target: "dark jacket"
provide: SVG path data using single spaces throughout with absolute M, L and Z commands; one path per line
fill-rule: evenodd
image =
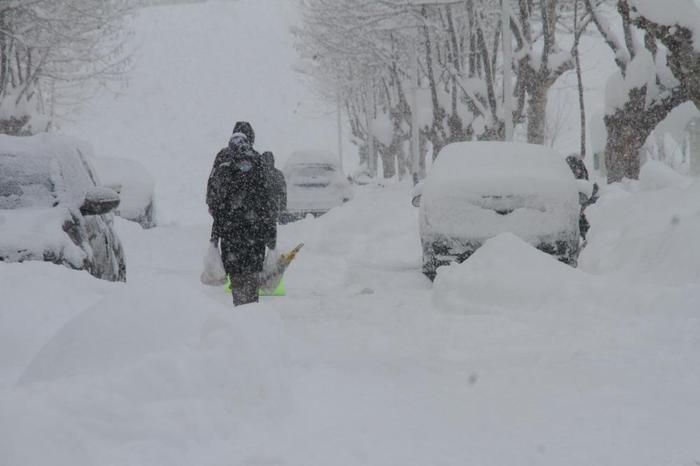
M 207 203 L 214 218 L 214 236 L 221 238 L 222 256 L 227 273 L 250 273 L 262 271 L 266 245 L 273 245 L 276 241 L 275 202 L 270 184 L 259 154 L 247 145 L 242 149 L 234 152 L 230 149 L 224 149 L 218 154 L 208 182 Z M 248 164 L 252 167 L 247 172 L 241 169 L 242 164 Z
M 287 190 L 286 181 L 283 172 L 274 166 L 274 155 L 270 152 L 264 152 L 262 155 L 262 161 L 267 171 L 272 190 L 276 208 L 276 214 L 275 218 L 279 218 L 279 214 L 285 212 L 287 208 Z

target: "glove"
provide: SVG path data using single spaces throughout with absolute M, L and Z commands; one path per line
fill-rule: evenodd
M 274 239 L 269 240 L 266 245 L 269 250 L 275 250 L 276 248 L 276 239 L 272 238 Z

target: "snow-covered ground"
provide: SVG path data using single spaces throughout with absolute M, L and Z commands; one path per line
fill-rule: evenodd
M 281 243 L 285 248 L 304 240 L 306 246 L 286 277 L 289 296 L 233 311 L 225 290 L 200 286 L 198 276 L 208 234 L 206 226 L 169 226 L 146 230 L 120 219 L 117 225 L 129 257 L 129 284 L 110 284 L 51 264 L 2 264 L 3 304 L 0 316 L 0 453 L 3 466 L 52 465 L 293 465 L 560 464 L 695 465 L 700 457 L 700 292 L 697 232 L 698 207 L 692 204 L 700 184 L 690 186 L 638 192 L 640 185 L 609 188 L 596 208 L 584 267 L 577 270 L 559 263 L 509 234 L 494 238 L 462 265 L 441 270 L 434 286 L 421 275 L 416 209 L 410 206 L 410 186 L 400 185 L 365 189 L 356 199 L 318 219 L 307 219 L 281 228 Z M 681 206 L 678 211 L 648 217 L 638 204 L 663 202 Z M 677 280 L 657 280 L 666 277 L 681 250 L 688 259 Z M 650 252 L 655 260 L 634 262 L 636 248 L 619 248 L 628 242 Z M 657 228 L 676 228 L 677 233 L 660 246 Z M 623 225 L 612 221 L 621 208 L 635 212 Z M 653 255 L 662 246 L 669 254 Z

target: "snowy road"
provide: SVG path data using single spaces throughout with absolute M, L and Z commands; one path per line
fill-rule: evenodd
M 198 284 L 199 265 L 207 236 L 207 227 L 164 227 L 146 231 L 123 220 L 117 223 L 128 253 L 130 282 L 126 285 L 106 284 L 81 273 L 45 264 L 4 265 L 0 270 L 4 283 L 12 283 L 10 299 L 4 301 L 1 331 L 25 335 L 20 341 L 0 334 L 2 362 L 0 377 L 0 449 L 4 465 L 208 465 L 569 464 L 692 465 L 700 456 L 700 373 L 700 317 L 697 312 L 700 293 L 698 283 L 672 287 L 632 281 L 570 269 L 509 236 L 499 237 L 464 264 L 440 275 L 434 288 L 419 272 L 420 253 L 414 209 L 408 204 L 410 186 L 395 185 L 362 193 L 354 201 L 318 219 L 309 219 L 283 227 L 280 241 L 285 247 L 304 240 L 306 247 L 287 275 L 288 298 L 269 298 L 259 305 L 233 311 L 226 292 Z M 48 293 L 31 293 L 39 283 Z

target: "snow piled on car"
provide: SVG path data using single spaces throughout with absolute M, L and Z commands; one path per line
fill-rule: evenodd
M 84 261 L 87 257 L 86 252 L 73 242 L 69 236 L 64 230 L 64 225 L 76 223 L 71 213 L 66 207 L 55 208 L 0 210 L 0 255 L 6 262 L 19 262 L 27 260 L 45 260 L 58 263 L 66 263 L 75 268 L 82 268 Z
M 0 154 L 4 157 L 11 157 L 18 170 L 29 173 L 35 173 L 40 176 L 48 176 L 54 184 L 54 190 L 61 202 L 78 205 L 82 202 L 86 189 L 99 183 L 99 180 L 90 178 L 90 171 L 83 165 L 88 163 L 86 158 L 92 156 L 92 148 L 90 144 L 79 139 L 57 134 L 42 133 L 34 136 L 22 137 L 0 135 Z
M 529 242 L 541 241 L 543 236 L 578 231 L 578 192 L 575 180 L 570 170 L 560 155 L 546 147 L 519 143 L 473 142 L 451 144 L 443 148 L 424 185 L 421 201 L 421 227 L 427 235 L 435 234 L 466 239 L 482 240 L 506 231 L 516 232 L 520 237 Z

